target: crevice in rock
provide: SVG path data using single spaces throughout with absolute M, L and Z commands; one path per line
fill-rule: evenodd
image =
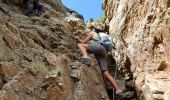
M 5 79 L 5 77 L 2 73 L 0 76 L 0 89 L 1 91 L 3 87 L 7 82 Z
M 154 16 L 153 15 L 149 15 L 147 18 L 148 24 L 153 22 L 154 18 Z
M 129 57 L 127 56 L 126 55 L 126 60 L 124 64 L 125 70 L 124 72 L 126 80 L 132 80 L 133 79 L 133 75 L 131 71 L 131 62 Z
M 170 0 L 167 0 L 167 8 L 169 8 L 170 6 Z
M 160 46 L 160 43 L 163 47 L 164 46 L 163 39 L 162 32 L 158 31 L 160 32 L 155 33 L 153 45 L 152 50 L 154 51 L 152 53 L 154 57 L 154 53 L 156 52 L 154 52 L 156 48 L 160 48 L 159 44 Z
M 132 100 L 137 100 L 136 92 L 135 90 L 135 86 L 134 84 L 132 72 L 130 70 L 131 66 L 131 62 L 128 56 L 126 56 L 126 61 L 124 63 L 124 67 L 116 71 L 115 70 L 117 69 L 115 68 L 119 66 L 116 63 L 116 62 L 112 56 L 113 55 L 109 55 L 108 58 L 109 66 L 109 70 L 112 74 L 112 76 L 113 76 L 117 79 L 115 80 L 117 81 L 119 86 L 123 89 L 124 89 L 124 91 L 121 95 L 117 96 L 112 89 L 110 85 L 108 86 L 107 91 L 107 92 L 109 96 L 110 100 L 130 100 L 134 99 Z M 117 76 L 116 74 L 116 78 L 115 75 L 115 72 L 116 72 Z
M 111 1 L 104 0 L 106 1 L 102 3 L 107 7 L 104 7 L 105 15 L 108 19 L 108 16 L 112 16 L 111 20 L 109 24 L 110 28 L 109 31 L 113 39 L 119 47 L 115 53 L 116 54 L 115 58 L 120 65 L 118 66 L 125 75 L 125 79 L 127 78 L 126 82 L 126 87 L 128 91 L 135 91 L 134 96 L 139 100 L 169 100 L 170 96 L 169 90 L 169 86 L 170 82 L 167 77 L 169 76 L 169 60 L 170 54 L 169 49 L 170 51 L 169 41 L 170 43 L 169 27 L 167 27 L 169 24 L 169 15 L 170 0 L 166 0 L 162 1 L 158 0 L 145 0 L 131 1 L 125 2 L 122 0 L 110 0 L 114 3 L 112 7 L 109 3 Z M 122 41 L 120 37 L 122 33 L 125 41 L 126 39 L 127 46 L 122 46 Z M 113 14 L 111 13 L 113 8 L 114 10 Z M 157 93 L 157 91 L 162 91 L 161 93 Z M 130 10 L 122 10 L 127 8 Z M 120 6 L 115 6 L 119 3 Z M 127 29 L 122 29 L 125 27 Z M 129 56 L 127 57 L 123 55 Z M 127 100 L 129 99 L 124 99 Z
M 163 60 L 160 64 L 160 66 L 156 69 L 159 71 L 165 71 L 168 66 L 166 62 L 164 61 Z

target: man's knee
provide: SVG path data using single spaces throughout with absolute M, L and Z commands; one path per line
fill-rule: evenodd
M 78 46 L 79 48 L 83 46 L 82 45 L 81 43 L 78 43 Z
M 28 9 L 31 10 L 35 7 L 34 6 L 33 4 L 28 4 Z
M 43 14 L 45 11 L 45 9 L 43 5 L 39 5 L 38 10 L 42 12 Z
M 27 7 L 27 9 L 32 10 L 34 7 L 33 3 L 29 3 Z
M 78 46 L 80 48 L 87 48 L 89 46 L 86 44 L 79 43 Z
M 103 77 L 104 76 L 108 76 L 109 74 L 107 70 L 103 71 L 102 72 Z

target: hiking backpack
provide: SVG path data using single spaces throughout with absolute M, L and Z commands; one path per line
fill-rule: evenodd
M 105 47 L 107 51 L 107 52 L 111 52 L 113 48 L 114 49 L 115 49 L 115 45 L 112 40 L 112 39 L 108 34 L 104 33 L 99 33 L 99 37 L 100 37 L 99 43 Z

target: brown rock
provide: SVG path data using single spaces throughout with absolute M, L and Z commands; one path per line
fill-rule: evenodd
M 117 48 L 114 52 L 114 57 L 118 65 L 119 69 L 121 69 L 127 66 L 126 61 L 126 56 L 128 56 L 130 63 L 127 70 L 120 70 L 123 72 L 130 71 L 128 73 L 132 73 L 139 100 L 153 100 L 153 95 L 158 96 L 159 92 L 155 94 L 156 91 L 163 92 L 167 92 L 169 88 L 169 80 L 168 76 L 170 56 L 170 47 L 168 44 L 170 43 L 169 16 L 169 3 L 168 1 L 150 0 L 128 1 L 130 0 L 103 0 L 103 8 L 105 12 L 105 16 L 109 19 L 109 28 L 110 26 L 109 33 L 113 36 L 113 40 L 116 44 Z M 159 74 L 163 71 L 164 74 Z M 159 79 L 158 78 L 159 75 Z
M 76 62 L 73 60 L 77 59 L 79 63 L 80 55 L 79 56 L 77 49 L 77 45 L 72 39 L 74 31 L 84 29 L 84 23 L 81 16 L 77 13 L 73 11 L 66 9 L 62 4 L 60 0 L 44 0 L 43 4 L 46 9 L 46 15 L 39 17 L 33 15 L 29 16 L 23 16 L 21 13 L 23 12 L 19 5 L 20 1 L 18 0 L 6 0 L 6 4 L 3 2 L 0 3 L 0 75 L 2 80 L 0 80 L 1 89 L 0 94 L 0 100 L 42 100 L 40 99 L 52 100 L 99 100 L 102 98 L 109 100 L 104 86 L 104 82 L 96 62 L 93 59 L 93 65 L 90 67 L 83 66 L 81 70 L 78 75 L 79 81 L 74 81 L 70 76 L 71 68 L 76 69 L 79 65 L 70 66 L 71 62 Z M 82 66 L 80 62 L 79 64 Z
M 166 100 L 169 100 L 170 96 L 170 91 L 168 91 L 164 93 L 164 98 L 162 99 Z
M 163 94 L 153 94 L 153 99 L 159 100 L 163 100 Z
M 16 68 L 15 63 L 5 62 L 1 62 L 0 65 L 0 72 L 1 78 L 5 78 L 10 79 L 17 73 L 17 66 Z

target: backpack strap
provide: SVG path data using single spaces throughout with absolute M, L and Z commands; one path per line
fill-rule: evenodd
M 91 43 L 94 44 L 92 43 L 99 44 L 100 39 L 99 35 L 95 32 L 94 32 L 92 37 L 90 41 L 90 43 Z

